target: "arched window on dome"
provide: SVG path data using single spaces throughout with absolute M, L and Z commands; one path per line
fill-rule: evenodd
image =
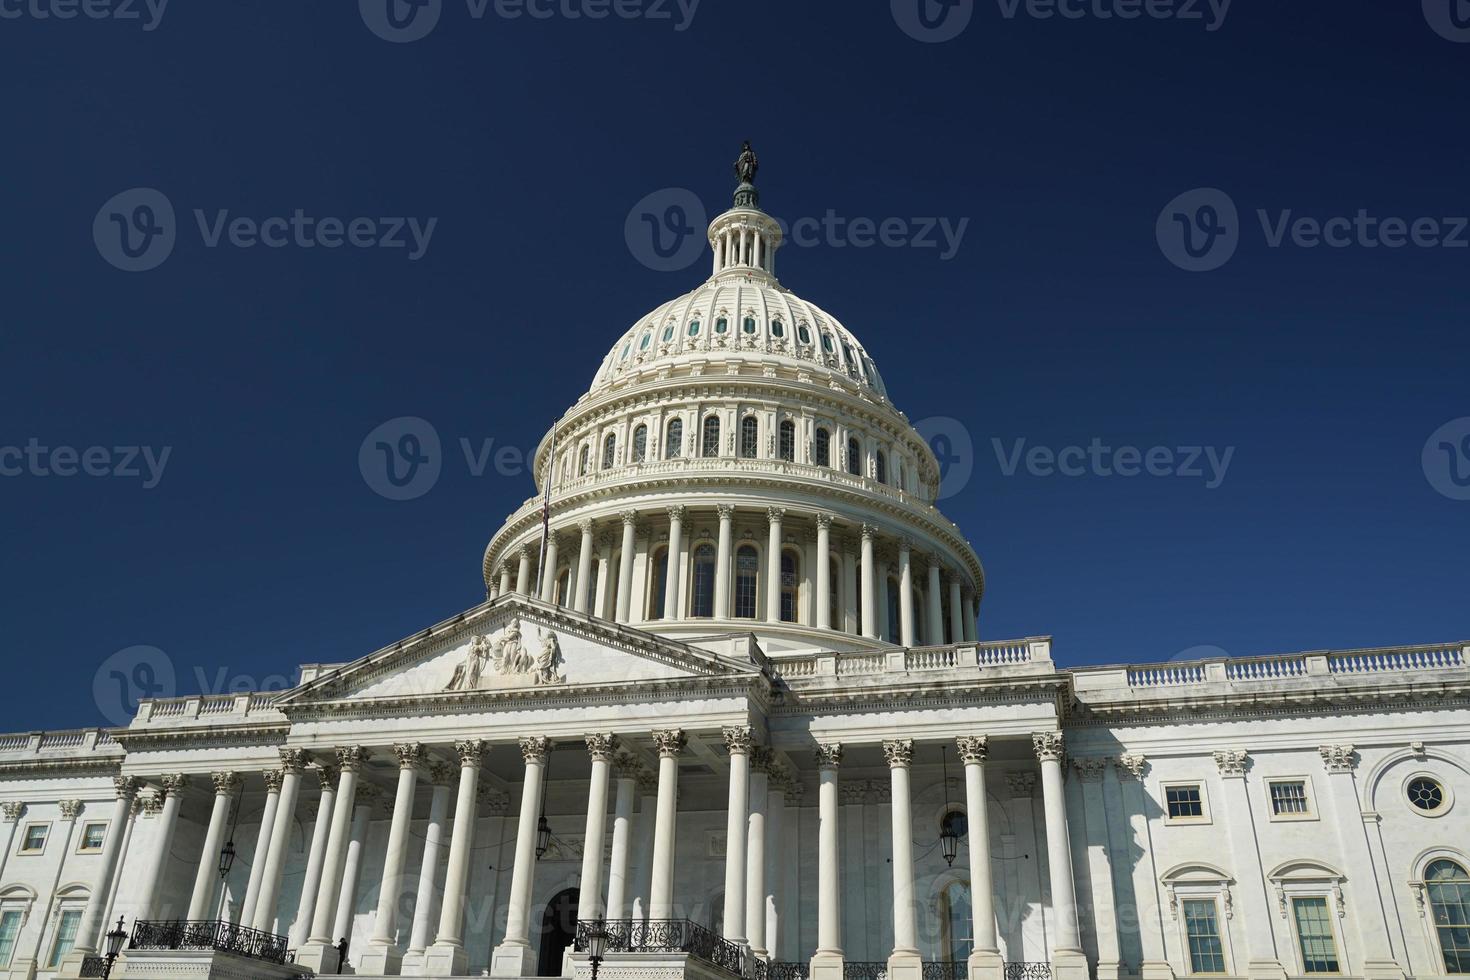
M 778 448 L 779 459 L 788 462 L 794 461 L 795 445 L 795 428 L 794 421 L 788 419 L 781 422 L 779 427 Z
M 666 343 L 672 340 L 677 326 L 673 323 L 669 323 L 665 327 L 661 337 L 662 342 Z
M 606 469 L 611 468 L 614 463 L 616 451 L 616 435 L 610 432 L 604 439 L 601 468 Z
M 804 323 L 798 325 L 798 339 L 801 344 L 805 345 L 809 345 L 812 343 L 809 327 Z
M 646 460 L 647 450 L 648 431 L 646 425 L 641 424 L 634 429 L 632 445 L 632 462 L 641 463 Z
M 697 319 L 693 319 L 688 325 L 687 332 L 687 336 L 692 338 L 699 335 L 701 328 L 701 322 Z
M 781 556 L 781 602 L 780 617 L 783 622 L 797 622 L 797 617 L 800 575 L 799 577 L 799 559 L 796 553 L 790 550 L 783 550 Z
M 701 452 L 702 457 L 716 457 L 720 455 L 720 421 L 717 415 L 709 415 L 703 421 Z
M 818 466 L 831 466 L 830 442 L 831 438 L 829 430 L 823 427 L 817 427 L 815 434 L 815 461 Z
M 639 344 L 639 348 L 640 352 L 647 350 L 651 343 L 653 334 L 650 329 L 643 334 Z
M 781 320 L 775 319 L 771 321 L 770 328 L 771 335 L 776 338 L 784 338 L 784 326 Z
M 668 547 L 659 547 L 650 556 L 651 587 L 649 593 L 647 616 L 649 620 L 660 620 L 666 618 L 667 567 Z
M 887 638 L 889 642 L 896 644 L 901 643 L 901 591 L 898 579 L 890 577 L 887 584 Z
M 1470 974 L 1470 876 L 1462 866 L 1450 860 L 1436 860 L 1427 867 L 1423 876 L 1446 974 Z
M 878 450 L 875 455 L 875 477 L 878 482 L 882 484 L 887 484 L 887 460 L 886 455 L 882 450 Z
M 822 348 L 829 353 L 835 353 L 835 346 L 830 333 L 824 332 L 821 335 Z
M 758 452 L 759 438 L 759 424 L 756 416 L 746 416 L 741 420 L 740 441 L 740 457 L 750 459 L 756 458 Z
M 716 555 L 714 547 L 708 544 L 702 544 L 695 548 L 691 578 L 691 616 L 695 618 L 709 618 L 713 617 Z
M 759 564 L 759 557 L 755 547 L 743 544 L 736 552 L 735 567 L 735 618 L 755 619 L 757 607 L 757 588 Z
M 666 428 L 665 451 L 663 456 L 667 459 L 676 459 L 682 457 L 682 419 L 675 418 L 670 421 Z
M 862 475 L 862 456 L 860 444 L 857 438 L 849 437 L 847 444 L 846 470 L 850 475 Z
M 578 461 L 578 476 L 586 476 L 589 469 L 590 445 L 584 444 L 580 449 Z
M 722 335 L 726 333 L 728 329 L 728 320 L 724 317 L 718 317 L 715 323 L 714 332 L 719 335 Z

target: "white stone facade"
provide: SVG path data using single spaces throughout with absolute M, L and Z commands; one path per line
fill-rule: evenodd
M 1434 977 L 1470 971 L 1470 934 L 1454 923 L 1469 907 L 1470 808 L 1470 647 L 1466 643 L 1116 668 L 1058 668 L 1049 638 L 980 642 L 976 622 L 985 575 L 974 549 L 934 505 L 939 470 L 853 335 L 775 280 L 780 233 L 743 182 L 734 208 L 711 223 L 712 279 L 633 325 L 537 452 L 541 493 L 508 518 L 485 552 L 486 603 L 349 663 L 308 665 L 292 691 L 144 701 L 126 729 L 0 735 L 0 978 L 78 976 L 115 923 L 209 922 L 246 956 L 144 943 L 122 953 L 114 977 L 269 977 L 338 972 L 338 941 L 348 940 L 345 971 L 367 976 L 589 976 L 594 964 L 564 949 L 577 922 L 606 921 L 613 938 L 600 972 L 632 977 L 954 980 L 1303 976 Z M 294 954 L 285 968 L 268 963 L 274 935 Z

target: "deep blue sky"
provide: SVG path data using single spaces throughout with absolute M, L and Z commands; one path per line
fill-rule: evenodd
M 482 600 L 480 553 L 504 516 L 532 492 L 528 475 L 471 477 L 457 440 L 530 448 L 586 386 L 613 340 L 643 313 L 703 279 L 707 260 L 675 273 L 646 269 L 624 240 L 629 209 L 660 188 L 689 187 L 713 213 L 729 202 L 731 161 L 747 136 L 761 153 L 763 204 L 775 215 L 970 219 L 957 256 L 943 262 L 934 249 L 791 247 L 779 257 L 783 283 L 835 313 L 863 340 L 908 416 L 959 419 L 975 444 L 970 483 L 945 504 L 988 566 L 983 637 L 1053 634 L 1062 664 L 1157 660 L 1206 644 L 1239 654 L 1465 639 L 1470 503 L 1436 491 L 1420 459 L 1431 432 L 1469 414 L 1466 274 L 1470 248 L 1269 248 L 1254 212 L 1448 218 L 1469 213 L 1464 97 L 1470 47 L 1436 34 L 1417 3 L 1236 2 L 1217 31 L 1198 21 L 1005 18 L 997 0 L 979 0 L 967 30 L 946 44 L 919 43 L 900 30 L 888 3 L 703 0 L 686 31 L 666 21 L 471 18 L 463 0 L 446 0 L 436 31 L 417 43 L 389 44 L 370 33 L 353 2 L 174 1 L 154 31 L 114 20 L 0 19 L 3 134 L 0 445 L 172 447 L 162 479 L 21 474 L 0 478 L 6 730 L 100 724 L 117 701 L 108 658 L 138 644 L 163 650 L 181 692 L 289 674 L 299 662 L 349 660 Z M 438 217 L 428 251 L 204 246 L 192 209 L 264 218 L 274 215 Z M 1193 478 L 1005 475 L 991 440 L 1060 449 L 1096 438 L 1109 445 L 1235 448 L 1218 489 Z M 375 425 L 405 414 L 429 419 L 445 442 L 444 474 L 428 495 L 398 503 L 374 494 L 358 471 L 358 447 Z M 1198 186 L 1223 189 L 1240 209 L 1239 251 L 1218 271 L 1186 273 L 1165 259 L 1154 226 L 1167 201 Z M 137 186 L 161 190 L 178 210 L 178 242 L 165 263 L 150 272 L 119 272 L 94 245 L 93 218 L 111 196 Z

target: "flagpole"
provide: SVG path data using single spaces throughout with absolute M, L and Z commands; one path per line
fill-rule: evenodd
M 555 449 L 557 430 L 553 424 L 547 464 L 547 469 L 543 484 L 542 521 L 542 528 L 540 552 L 538 559 L 538 568 L 534 593 L 538 599 L 542 591 L 542 584 L 545 573 L 545 564 L 549 534 L 549 504 L 552 479 L 554 472 Z M 551 574 L 556 574 L 554 568 Z

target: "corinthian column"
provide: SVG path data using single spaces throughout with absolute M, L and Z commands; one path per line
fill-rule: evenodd
M 302 888 L 295 920 L 291 932 L 290 940 L 298 949 L 308 940 L 314 916 L 316 899 L 320 889 L 321 873 L 327 847 L 339 773 L 334 765 L 318 765 L 316 772 L 321 786 Z
M 616 793 L 608 880 L 606 916 L 610 921 L 628 918 L 626 897 L 629 891 L 629 860 L 632 811 L 636 785 L 637 761 L 629 755 L 624 753 L 615 757 Z
M 967 836 L 971 885 L 973 950 L 969 959 L 968 969 L 970 980 L 1000 980 L 1005 967 L 999 953 L 994 911 L 987 795 L 985 787 L 985 765 L 988 754 L 988 739 L 984 736 L 961 736 L 956 739 L 957 749 L 965 769 Z
M 674 858 L 678 772 L 678 756 L 688 742 L 683 730 L 662 730 L 652 732 L 659 754 L 658 791 L 648 915 L 650 919 L 658 920 L 674 918 L 673 900 Z
M 129 812 L 140 785 L 138 780 L 131 776 L 118 776 L 113 778 L 115 789 L 115 800 L 94 885 L 91 890 L 76 935 L 76 940 L 66 960 L 79 959 L 86 955 L 97 953 L 101 939 L 103 920 L 110 884 L 117 866 L 123 835 Z M 74 818 L 79 803 L 73 810 Z
M 733 518 L 735 508 L 731 505 L 722 504 L 717 507 L 719 519 L 714 605 L 714 619 L 725 619 L 729 617 L 730 584 Z
M 902 646 L 909 647 L 916 645 L 916 632 L 914 618 L 912 574 L 912 558 L 910 545 L 907 538 L 901 538 L 899 544 L 899 571 L 900 641 Z
M 335 924 L 335 916 L 345 858 L 350 841 L 353 812 L 360 773 L 369 756 L 369 751 L 359 745 L 337 749 L 336 755 L 339 771 L 338 788 L 334 798 L 329 833 L 323 857 L 320 880 L 309 937 L 298 952 L 297 963 L 317 973 L 325 972 L 337 963 L 335 945 L 338 939 L 332 935 Z
M 939 560 L 936 556 L 930 556 L 928 567 L 928 583 L 926 594 L 928 611 L 926 617 L 927 621 L 928 643 L 932 645 L 944 644 L 944 628 L 941 593 L 941 572 Z
M 772 507 L 768 511 L 769 530 L 767 564 L 766 617 L 768 622 L 777 623 L 781 621 L 781 597 L 782 593 L 781 568 L 782 521 L 785 513 L 784 509 Z
M 158 917 L 158 892 L 169 861 L 171 848 L 176 827 L 181 794 L 187 783 L 186 777 L 180 773 L 161 777 L 164 799 L 154 846 L 155 852 L 144 873 L 145 877 L 139 891 L 137 918 L 148 920 Z
M 266 863 L 256 907 L 253 927 L 262 932 L 273 932 L 283 871 L 290 846 L 290 838 L 295 822 L 295 811 L 302 771 L 308 760 L 305 750 L 284 747 L 280 752 L 282 767 L 281 791 L 276 810 L 270 848 L 266 856 Z
M 425 951 L 424 973 L 430 976 L 452 976 L 464 973 L 467 967 L 467 958 L 462 941 L 463 911 L 475 830 L 478 782 L 487 747 L 483 740 L 473 739 L 456 742 L 455 749 L 461 763 L 459 789 L 455 810 L 438 933 L 435 943 Z
M 861 529 L 861 621 L 862 635 L 874 639 L 879 638 L 877 604 L 877 577 L 875 569 L 874 544 L 877 529 L 875 525 L 864 523 Z
M 951 642 L 956 644 L 966 641 L 963 614 L 963 605 L 960 582 L 958 573 L 951 571 L 948 586 L 950 606 L 950 622 Z
M 545 737 L 521 737 L 520 745 L 525 767 L 506 929 L 503 942 L 493 950 L 491 967 L 492 977 L 517 977 L 534 975 L 537 965 L 535 952 L 530 945 L 529 911 L 534 875 L 536 831 L 540 808 L 546 758 L 550 748 L 550 740 Z
M 914 895 L 914 877 L 910 780 L 910 767 L 914 746 L 912 739 L 884 741 L 883 750 L 890 768 L 891 788 L 891 850 L 892 854 L 894 945 L 888 961 L 888 975 L 891 980 L 920 980 L 922 965 L 917 944 L 917 907 Z
M 749 815 L 747 823 L 746 904 L 746 931 L 752 953 L 763 958 L 767 956 L 768 950 L 766 936 L 766 895 L 765 874 L 770 748 L 753 745 L 750 766 Z
M 833 519 L 830 514 L 818 514 L 816 518 L 817 526 L 816 580 L 817 584 L 817 614 L 816 621 L 818 628 L 827 629 L 833 627 L 830 620 L 831 598 L 830 547 L 830 530 Z
M 428 768 L 432 787 L 429 816 L 426 831 L 409 946 L 402 965 L 403 976 L 422 972 L 424 956 L 429 942 L 434 912 L 439 858 L 448 811 L 450 790 L 455 771 L 451 766 L 435 763 Z
M 395 947 L 398 901 L 406 882 L 404 873 L 415 792 L 419 773 L 426 762 L 426 751 L 421 743 L 406 743 L 393 746 L 400 767 L 383 867 L 379 887 L 379 898 L 373 934 L 358 970 L 365 974 L 387 974 L 400 972 L 402 957 Z
M 531 571 L 530 548 L 526 545 L 521 545 L 518 551 L 518 560 L 515 591 L 523 595 L 530 595 L 532 585 L 530 577 Z
M 211 917 L 218 875 L 218 865 L 232 798 L 239 785 L 239 778 L 234 772 L 214 772 L 212 778 L 215 794 L 203 847 L 199 858 L 187 916 L 189 920 L 202 920 Z
M 1286 971 L 1279 957 L 1259 845 L 1250 818 L 1250 801 L 1246 786 L 1246 773 L 1251 764 L 1248 754 L 1243 748 L 1214 751 L 1214 757 L 1220 776 L 1227 812 L 1241 815 L 1236 819 L 1226 820 L 1226 835 L 1240 885 L 1237 893 L 1241 901 L 1249 965 L 1243 973 L 1254 980 L 1265 978 L 1285 979 Z
M 601 901 L 603 862 L 607 803 L 611 762 L 618 746 L 618 737 L 611 734 L 595 734 L 584 737 L 591 760 L 591 769 L 582 866 L 579 888 L 578 920 L 592 920 L 602 914 Z
M 1088 980 L 1088 965 L 1080 944 L 1062 765 L 1063 737 L 1061 731 L 1034 733 L 1032 741 L 1041 769 L 1050 885 L 1056 927 L 1052 960 L 1056 980 Z
M 546 550 L 542 567 L 542 580 L 540 584 L 540 597 L 544 602 L 552 603 L 555 598 L 559 541 L 558 532 L 552 531 L 547 534 Z
M 282 772 L 278 770 L 262 772 L 266 787 L 266 797 L 261 815 L 259 830 L 246 890 L 240 910 L 238 923 L 247 928 L 252 928 L 268 857 L 283 778 Z
M 680 601 L 682 538 L 682 525 L 685 508 L 677 505 L 666 508 L 670 523 L 668 546 L 666 556 L 665 587 L 665 604 L 661 614 L 665 620 L 682 618 L 682 608 Z
M 621 551 L 616 594 L 616 622 L 627 623 L 630 618 L 633 570 L 636 540 L 635 539 L 637 515 L 636 511 L 629 510 L 621 513 L 622 527 Z
M 723 935 L 728 941 L 739 944 L 745 942 L 745 886 L 748 794 L 749 790 L 749 754 L 751 746 L 751 729 L 747 727 L 725 727 L 722 733 L 729 753 L 729 780 L 726 841 Z
M 579 523 L 581 538 L 576 581 L 574 586 L 575 598 L 573 608 L 576 613 L 589 613 L 589 591 L 594 543 L 594 524 L 589 518 Z
M 841 900 L 838 821 L 838 771 L 844 750 L 840 743 L 818 744 L 815 757 L 820 770 L 819 779 L 818 945 L 810 965 L 811 980 L 842 980 L 844 971 L 841 932 Z

